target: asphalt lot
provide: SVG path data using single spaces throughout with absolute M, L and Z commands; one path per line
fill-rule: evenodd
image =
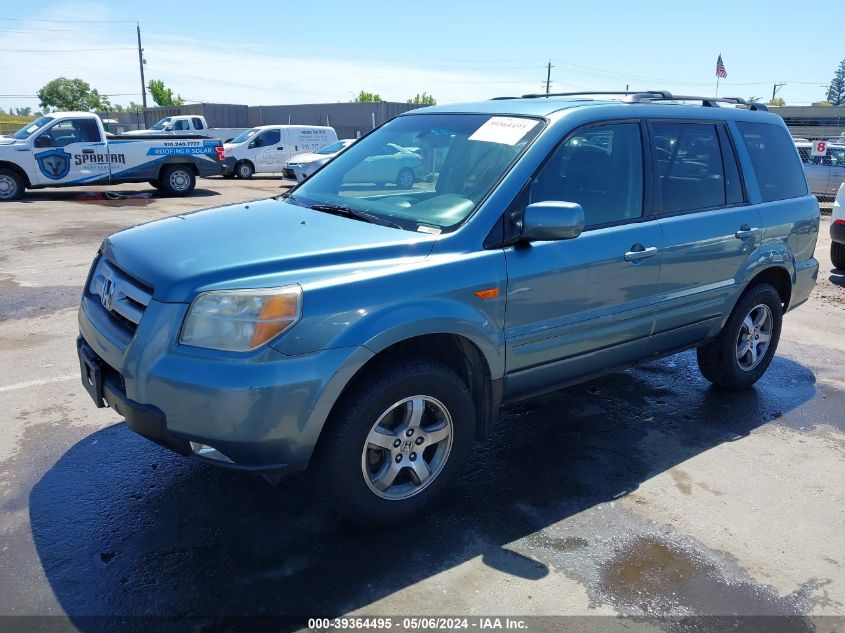
M 612 614 L 841 616 L 810 621 L 776 619 L 755 630 L 837 630 L 845 621 L 845 272 L 831 270 L 827 216 L 823 218 L 817 253 L 821 266 L 819 283 L 809 302 L 786 317 L 778 355 L 763 380 L 747 393 L 724 393 L 708 387 L 689 352 L 567 389 L 505 410 L 492 437 L 480 445 L 456 491 L 438 512 L 399 529 L 368 530 L 340 521 L 321 503 L 332 493 L 315 489 L 299 476 L 274 489 L 259 478 L 217 470 L 173 455 L 127 430 L 111 410 L 96 410 L 79 383 L 75 344 L 77 299 L 100 239 L 117 229 L 191 209 L 267 197 L 281 191 L 278 178 L 200 180 L 196 194 L 186 199 L 158 198 L 142 186 L 41 191 L 0 206 L 0 576 L 0 615 L 68 615 L 80 630 L 96 629 L 89 615 L 397 615 L 605 615 Z M 646 622 L 630 630 L 651 630 L 658 624 Z

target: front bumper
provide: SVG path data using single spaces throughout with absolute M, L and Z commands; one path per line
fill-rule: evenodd
M 373 354 L 362 347 L 334 349 L 300 356 L 285 356 L 269 347 L 247 355 L 229 354 L 175 345 L 186 306 L 151 301 L 135 334 L 127 341 L 111 337 L 106 315 L 85 295 L 79 310 L 80 346 L 88 350 L 102 369 L 102 399 L 126 419 L 127 426 L 144 436 L 175 451 L 229 468 L 259 472 L 299 470 L 306 466 L 333 405 L 349 380 Z M 213 452 L 196 450 L 201 445 L 217 450 L 226 461 L 203 457 Z
M 830 234 L 832 241 L 845 244 L 845 220 L 836 220 L 831 223 L 830 228 Z

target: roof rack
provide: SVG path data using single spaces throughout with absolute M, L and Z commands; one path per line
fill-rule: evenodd
M 671 101 L 700 101 L 702 106 L 709 107 L 718 107 L 718 103 L 726 103 L 751 110 L 764 111 L 769 110 L 763 103 L 749 102 L 739 97 L 711 97 L 680 95 L 676 95 L 664 90 L 648 90 L 646 91 L 591 91 L 525 94 L 520 97 L 498 97 L 494 100 L 521 98 L 531 99 L 538 98 L 580 96 L 623 96 L 626 103 L 647 103 Z

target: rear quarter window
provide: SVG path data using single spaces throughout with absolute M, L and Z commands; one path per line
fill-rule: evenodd
M 781 126 L 764 123 L 736 122 L 751 160 L 763 201 L 768 202 L 806 196 L 808 192 L 806 181 L 794 143 L 786 131 Z

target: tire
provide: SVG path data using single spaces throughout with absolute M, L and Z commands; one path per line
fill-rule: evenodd
M 235 172 L 238 178 L 245 179 L 250 179 L 253 175 L 255 171 L 253 165 L 248 161 L 244 160 L 237 163 L 235 167 Z
M 414 173 L 412 169 L 405 167 L 398 172 L 396 180 L 396 185 L 401 189 L 412 189 L 415 179 Z
M 776 289 L 768 283 L 759 283 L 747 289 L 738 302 L 716 339 L 698 348 L 697 357 L 699 368 L 704 377 L 718 387 L 733 390 L 749 388 L 765 373 L 776 351 L 781 330 L 783 311 L 780 297 Z M 768 335 L 768 340 L 759 340 Z
M 25 184 L 23 178 L 15 171 L 8 169 L 0 169 L 0 201 L 9 201 L 18 200 L 23 197 L 25 190 Z
M 836 242 L 832 242 L 830 252 L 831 260 L 834 267 L 845 271 L 845 244 Z
M 460 474 L 475 438 L 475 407 L 467 387 L 456 373 L 442 363 L 422 358 L 397 358 L 380 364 L 366 373 L 366 379 L 352 386 L 339 402 L 321 439 L 317 459 L 320 480 L 324 489 L 339 505 L 340 512 L 354 522 L 369 525 L 387 525 L 401 522 L 435 505 L 447 494 Z M 370 442 L 374 437 L 384 445 L 380 448 Z M 375 432 L 376 425 L 383 431 Z
M 194 190 L 196 182 L 196 178 L 190 166 L 180 164 L 167 166 L 162 170 L 159 180 L 160 190 L 169 196 L 180 197 L 188 195 Z
M 224 174 L 221 176 L 225 179 L 234 179 L 235 177 L 235 173 L 233 172 L 231 173 Z

